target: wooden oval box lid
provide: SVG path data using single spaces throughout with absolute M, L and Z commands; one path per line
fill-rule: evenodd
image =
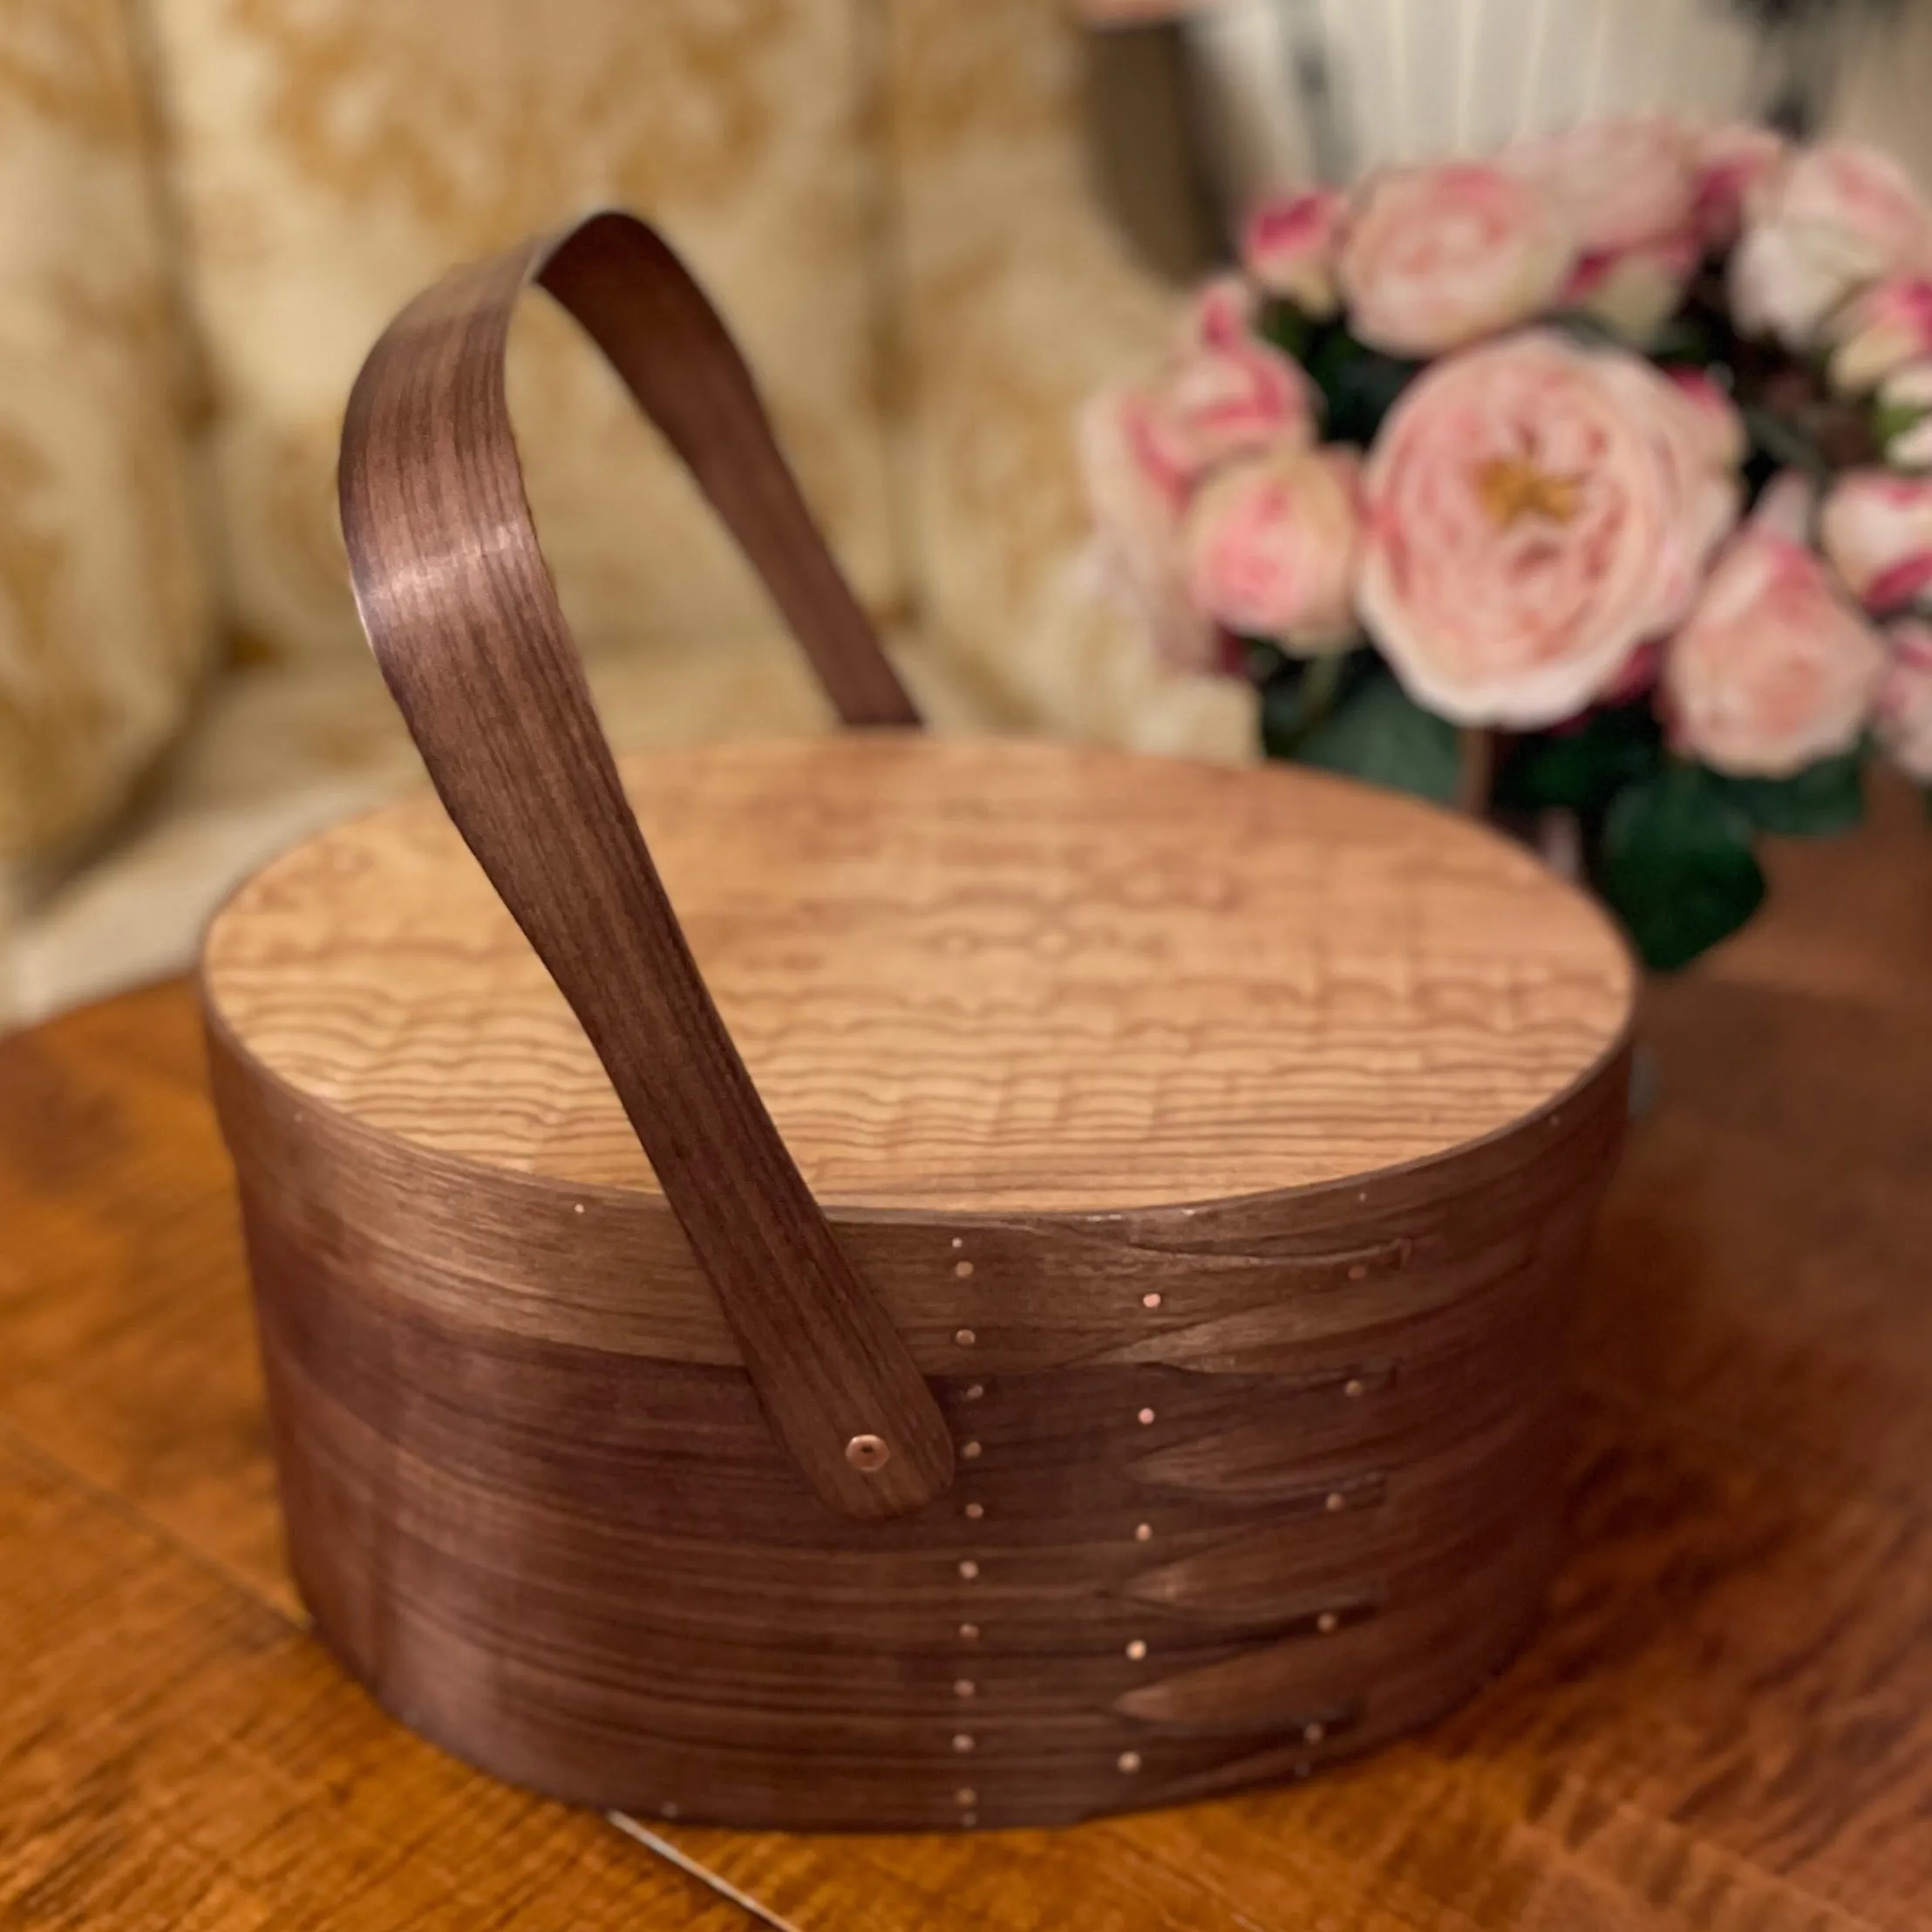
M 1289 768 L 1241 772 L 1053 743 L 931 741 L 810 523 L 730 337 L 677 260 L 641 223 L 614 214 L 452 276 L 402 313 L 364 368 L 344 432 L 343 519 L 363 621 L 438 791 L 336 828 L 270 864 L 214 920 L 203 964 L 217 1098 L 241 1182 L 294 1568 L 322 1632 L 391 1709 L 481 1764 L 564 1797 L 804 1826 L 1043 1821 L 1238 1785 L 1398 1733 L 1466 1694 L 1527 1627 L 1554 1543 L 1562 1353 L 1582 1242 L 1620 1128 L 1632 963 L 1600 910 L 1489 830 L 1399 796 Z M 501 387 L 508 313 L 533 277 L 579 316 L 685 461 L 762 574 L 849 731 L 611 759 L 531 528 Z
M 1128 1209 L 1277 1190 L 1398 1167 L 1508 1128 L 1555 1102 L 1617 1042 L 1630 1000 L 1631 967 L 1601 913 L 1520 849 L 1467 820 L 1398 796 L 1295 769 L 1248 772 L 1046 743 L 933 740 L 895 731 L 650 753 L 624 760 L 625 784 L 704 979 L 803 1176 L 822 1204 L 1002 1214 Z M 580 1024 L 436 800 L 425 797 L 340 827 L 275 861 L 235 896 L 208 935 L 206 987 L 218 1021 L 295 1092 L 425 1148 L 580 1186 L 653 1189 L 653 1173 Z

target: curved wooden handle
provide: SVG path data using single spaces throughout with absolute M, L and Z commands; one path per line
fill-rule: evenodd
M 915 713 L 818 534 L 775 442 L 745 365 L 717 313 L 664 242 L 632 216 L 609 213 L 452 274 L 404 310 L 371 350 L 350 396 L 341 450 L 340 505 L 356 597 L 368 638 L 448 813 L 582 1023 L 724 1308 L 774 1431 L 820 1497 L 854 1516 L 888 1516 L 924 1504 L 950 1483 L 953 1446 L 934 1398 L 879 1303 L 853 1270 L 772 1121 L 700 976 L 626 799 L 533 528 L 507 412 L 502 370 L 510 314 L 524 285 L 537 280 L 580 320 L 684 460 L 765 579 L 847 723 L 916 724 Z

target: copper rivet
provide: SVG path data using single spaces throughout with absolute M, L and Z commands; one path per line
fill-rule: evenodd
M 1366 1392 L 1366 1383 L 1359 1378 L 1351 1378 L 1344 1385 L 1344 1394 L 1350 1398 L 1359 1398 Z
M 1364 1189 L 1358 1192 L 1358 1201 L 1365 1202 L 1369 1198 L 1369 1190 Z
M 961 1640 L 967 1643 L 977 1642 L 980 1635 L 980 1629 L 976 1623 L 965 1622 L 959 1625 L 958 1635 Z
M 969 1440 L 961 1446 L 961 1454 L 966 1459 L 977 1459 L 983 1452 L 983 1446 L 978 1440 Z
M 1292 1767 L 1292 1776 L 1297 1779 L 1305 1779 L 1311 1775 L 1313 1766 L 1309 1761 L 1303 1760 L 1296 1763 Z
M 1338 1513 L 1346 1507 L 1346 1498 L 1341 1492 L 1331 1492 L 1326 1496 L 1324 1507 L 1329 1513 Z
M 1133 1773 L 1140 1771 L 1142 1761 L 1139 1753 L 1132 1750 L 1121 1752 L 1117 1760 L 1117 1768 L 1124 1773 Z
M 1138 1422 L 1143 1425 L 1152 1425 L 1156 1419 L 1156 1412 L 1152 1407 L 1144 1407 L 1138 1412 Z
M 667 1820 L 676 1820 L 680 1814 L 680 1807 L 676 1802 L 666 1802 L 659 1807 L 659 1815 Z
M 1153 1533 L 1151 1524 L 1143 1522 L 1136 1526 L 1134 1533 L 1136 1540 L 1143 1542 L 1151 1540 Z
M 954 1734 L 952 1740 L 952 1748 L 956 1754 L 969 1754 L 975 1748 L 976 1741 L 972 1735 L 965 1733 Z
M 963 1237 L 956 1236 L 951 1239 L 950 1245 L 953 1249 L 957 1250 L 964 1247 Z
M 1326 1735 L 1324 1725 L 1318 1722 L 1312 1722 L 1305 1725 L 1302 1733 L 1304 1740 L 1311 1745 L 1320 1743 Z
M 1129 1642 L 1126 1647 L 1126 1655 L 1130 1660 L 1138 1662 L 1145 1659 L 1147 1654 L 1147 1646 L 1146 1641 L 1137 1638 Z
M 1352 1282 L 1359 1282 L 1365 1279 L 1368 1270 L 1366 1264 L 1357 1263 L 1351 1266 L 1348 1270 L 1348 1279 Z
M 976 1686 L 972 1680 L 963 1679 L 956 1680 L 953 1687 L 956 1697 L 963 1699 L 969 1699 L 975 1695 Z
M 979 1575 L 979 1565 L 970 1558 L 960 1561 L 957 1567 L 957 1574 L 963 1580 L 970 1581 L 976 1579 Z
M 1332 1610 L 1321 1612 L 1316 1621 L 1316 1629 L 1323 1634 L 1331 1634 L 1338 1629 L 1340 1622 L 1338 1616 Z
M 585 1204 L 579 1202 L 574 1204 L 574 1213 L 582 1215 L 586 1211 Z
M 1163 1297 L 1159 1291 L 1150 1291 L 1141 1296 L 1142 1307 L 1150 1310 L 1158 1310 L 1162 1304 Z
M 977 1825 L 977 1812 L 969 1810 L 961 1814 L 959 1821 L 962 1827 L 969 1828 Z
M 977 1520 L 984 1516 L 984 1506 L 977 1501 L 966 1503 L 963 1509 L 964 1515 L 969 1520 Z
M 963 1347 L 969 1347 L 975 1344 L 976 1338 L 975 1331 L 969 1328 L 963 1328 L 956 1331 L 955 1340 L 956 1344 Z
M 863 1433 L 850 1439 L 846 1447 L 846 1459 L 854 1467 L 867 1473 L 884 1467 L 892 1457 L 889 1446 L 877 1434 Z
M 956 1790 L 954 1796 L 956 1803 L 963 1806 L 969 1806 L 976 1803 L 976 1792 L 971 1787 L 962 1787 Z
M 974 1263 L 967 1260 L 963 1260 L 955 1264 L 954 1272 L 956 1277 L 962 1279 L 970 1278 L 975 1271 Z
M 983 1398 L 985 1392 L 984 1384 L 977 1383 L 968 1385 L 964 1392 L 964 1400 L 976 1401 Z

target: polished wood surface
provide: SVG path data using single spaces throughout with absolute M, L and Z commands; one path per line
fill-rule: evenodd
M 1596 908 L 1489 831 L 1397 795 L 1286 767 L 1244 773 L 1092 748 L 863 734 L 786 744 L 714 746 L 629 759 L 625 780 L 705 978 L 806 1180 L 827 1203 L 994 1214 L 1129 1208 L 1276 1190 L 1399 1166 L 1509 1126 L 1578 1080 L 1616 1040 L 1631 994 L 1629 958 Z M 422 798 L 347 824 L 277 860 L 239 893 L 211 931 L 207 969 L 212 1003 L 254 1057 L 301 1096 L 424 1148 L 497 1168 L 607 1188 L 651 1188 L 651 1169 L 582 1030 L 435 801 Z
M 1636 1127 L 1597 1239 L 1569 1497 L 1570 1553 L 1543 1626 L 1503 1678 L 1454 1718 L 1412 1742 L 1292 1788 L 1056 1832 L 820 1839 L 705 1831 L 652 1819 L 647 1830 L 800 1932 L 1061 1932 L 1067 1927 L 1296 1932 L 1309 1926 L 1498 1932 L 1849 1932 L 1923 1927 L 1932 1883 L 1932 898 L 1917 801 L 1888 790 L 1875 825 L 1847 840 L 1775 851 L 1771 908 L 1750 933 L 1647 1001 L 1656 1100 Z M 281 1554 L 238 1235 L 188 991 L 169 987 L 75 1014 L 0 1050 L 0 1925 L 750 1926 L 611 1828 L 469 1774 L 381 1719 L 302 1634 Z
M 0 1926 L 14 1929 L 357 1929 L 357 1932 L 656 1927 L 739 1932 L 758 1922 L 699 1882 L 639 1853 L 601 1821 L 483 1780 L 382 1718 L 304 1633 L 282 1571 L 239 1257 L 189 993 L 176 988 L 134 996 L 0 1044 Z

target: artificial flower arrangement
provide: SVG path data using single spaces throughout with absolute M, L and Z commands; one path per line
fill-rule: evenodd
M 1268 202 L 1245 224 L 1242 269 L 1200 294 L 1172 360 L 1153 379 L 1097 396 L 1082 413 L 1080 450 L 1105 575 L 1170 662 L 1255 679 L 1267 751 L 1446 799 L 1472 797 L 1505 820 L 1568 827 L 1575 860 L 1656 968 L 1680 966 L 1745 922 L 1764 895 L 1756 835 L 1835 833 L 1861 818 L 1864 759 L 1875 743 L 1922 783 L 1932 783 L 1932 212 L 1886 156 L 1852 143 L 1793 146 L 1768 129 L 1642 119 L 1596 124 L 1479 160 L 1380 171 L 1346 194 L 1324 188 Z

